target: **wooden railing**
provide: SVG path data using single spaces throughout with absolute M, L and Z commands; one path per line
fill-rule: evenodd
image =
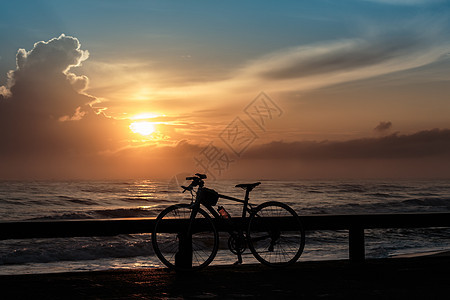
M 405 213 L 401 214 L 362 214 L 340 215 L 310 215 L 300 216 L 301 220 L 307 231 L 314 230 L 349 230 L 349 259 L 353 262 L 360 262 L 365 260 L 365 253 L 364 230 L 380 228 L 418 228 L 441 227 L 450 227 L 450 213 Z M 123 219 L 71 220 L 4 222 L 0 222 L 0 240 L 11 239 L 46 238 L 92 236 L 110 236 L 122 234 L 149 233 L 153 231 L 155 218 L 127 218 Z M 216 228 L 220 231 L 228 231 L 229 225 L 220 220 L 215 220 Z M 165 223 L 163 230 L 169 232 L 174 231 L 177 227 L 175 221 Z M 232 218 L 235 227 L 245 227 L 245 220 L 238 218 Z M 289 220 L 285 219 L 285 224 L 289 228 Z M 178 220 L 178 222 L 187 222 L 187 220 Z

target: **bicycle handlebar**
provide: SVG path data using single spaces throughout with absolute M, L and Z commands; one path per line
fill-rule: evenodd
M 195 175 L 199 177 L 201 179 L 206 179 L 207 178 L 206 174 L 204 174 L 196 173 Z
M 186 180 L 197 180 L 201 179 L 200 180 L 208 178 L 207 177 L 207 175 L 205 174 L 196 173 L 195 176 L 190 177 L 186 177 Z
M 188 187 L 184 186 L 180 186 L 183 188 L 183 192 L 182 192 L 183 194 L 186 190 L 191 191 L 192 191 L 193 187 L 189 186 Z
M 196 173 L 195 176 L 187 177 L 186 176 L 186 180 L 191 180 L 192 182 L 187 187 L 185 186 L 181 186 L 183 189 L 183 193 L 187 190 L 192 191 L 193 189 L 193 187 L 198 186 L 203 187 L 204 183 L 203 179 L 205 179 L 207 178 L 206 174 L 204 174 Z

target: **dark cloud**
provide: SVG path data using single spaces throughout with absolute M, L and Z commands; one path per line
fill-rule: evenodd
M 284 178 L 333 178 L 346 177 L 365 178 L 382 177 L 417 178 L 450 177 L 450 129 L 434 129 L 407 135 L 393 134 L 386 137 L 358 139 L 343 141 L 321 141 L 274 142 L 253 146 L 246 150 L 241 158 L 235 159 L 232 154 L 228 154 L 233 161 L 223 175 L 232 178 Z M 127 157 L 148 157 L 152 155 L 157 157 L 159 161 L 170 161 L 174 166 L 190 163 L 191 168 L 198 169 L 198 165 L 194 163 L 194 157 L 201 157 L 200 153 L 206 147 L 196 144 L 183 141 L 174 147 L 170 146 L 153 149 L 145 148 L 129 149 L 125 151 Z M 227 147 L 217 142 L 217 147 L 222 147 L 226 153 Z
M 302 142 L 274 142 L 252 148 L 245 153 L 246 157 L 251 158 L 314 160 L 347 159 L 396 159 L 411 158 L 420 159 L 426 157 L 450 157 L 450 130 L 446 129 L 434 129 L 432 130 L 419 132 L 409 135 L 404 135 L 394 134 L 379 138 L 371 138 L 342 141 Z
M 283 179 L 290 180 L 294 179 L 341 178 L 413 178 L 417 179 L 430 178 L 450 178 L 450 129 L 434 129 L 407 135 L 394 134 L 378 138 L 357 139 L 344 141 L 322 141 L 274 142 L 253 146 L 246 150 L 241 158 L 237 159 L 230 154 L 233 161 L 222 173 L 224 178 L 273 179 Z M 194 157 L 201 157 L 200 153 L 205 147 L 184 141 L 174 147 L 168 146 L 157 149 L 141 148 L 125 150 L 128 158 L 156 156 L 158 162 L 163 162 L 168 170 L 182 166 L 181 170 L 191 170 L 204 171 L 199 165 L 194 162 Z M 228 151 L 226 146 L 218 143 L 217 147 L 222 146 L 224 151 Z M 214 172 L 213 168 L 209 172 Z
M 374 129 L 374 131 L 381 133 L 385 132 L 392 128 L 392 123 L 390 121 L 386 122 L 385 121 L 381 121 Z
M 406 55 L 415 50 L 421 43 L 419 39 L 408 36 L 401 36 L 388 39 L 361 40 L 349 41 L 327 47 L 326 46 L 313 48 L 299 47 L 286 54 L 282 61 L 276 64 L 271 64 L 271 69 L 259 73 L 263 78 L 272 79 L 288 79 L 335 72 L 343 72 L 374 65 L 389 61 L 389 60 Z

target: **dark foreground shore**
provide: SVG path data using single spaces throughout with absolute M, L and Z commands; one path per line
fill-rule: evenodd
M 209 267 L 202 271 L 191 274 L 178 274 L 162 269 L 144 269 L 32 275 L 0 276 L 0 299 L 262 299 L 441 299 L 449 299 L 450 295 L 450 257 L 436 257 L 425 257 L 370 260 L 362 264 L 352 264 L 346 261 L 300 262 L 292 267 L 278 270 L 259 265 L 223 266 Z

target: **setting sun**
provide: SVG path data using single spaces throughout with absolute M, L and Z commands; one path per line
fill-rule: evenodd
M 137 133 L 143 135 L 143 136 L 147 136 L 155 132 L 155 127 L 153 123 L 152 122 L 142 121 L 140 122 L 133 122 L 129 127 L 133 133 Z

